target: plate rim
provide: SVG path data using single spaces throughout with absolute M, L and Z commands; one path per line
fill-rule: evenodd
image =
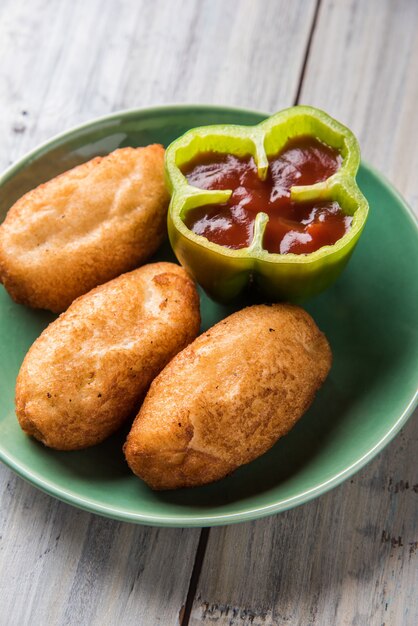
M 159 527 L 198 527 L 226 525 L 258 519 L 285 511 L 308 502 L 336 487 L 358 471 L 374 458 L 395 436 L 411 415 L 418 404 L 418 388 L 413 395 L 389 430 L 362 456 L 345 469 L 319 484 L 293 496 L 270 504 L 233 513 L 227 513 L 183 516 L 179 514 L 160 515 L 145 514 L 124 510 L 119 506 L 104 505 L 91 498 L 82 497 L 72 490 L 59 487 L 8 454 L 0 442 L 0 460 L 20 477 L 45 493 L 77 508 L 115 520 Z M 168 114 L 176 110 L 185 113 L 189 110 L 213 111 L 249 114 L 267 117 L 269 113 L 257 110 L 239 107 L 207 104 L 187 104 L 175 103 L 163 105 L 124 109 L 102 116 L 72 127 L 55 135 L 26 153 L 4 171 L 0 176 L 0 186 L 4 184 L 14 173 L 25 167 L 32 158 L 50 150 L 62 141 L 81 131 L 89 129 L 94 130 L 95 126 L 128 116 L 152 114 Z M 389 192 L 395 196 L 412 226 L 418 241 L 418 221 L 408 203 L 386 177 L 362 159 L 361 166 L 372 173 Z
M 174 109 L 183 110 L 192 109 L 211 110 L 223 112 L 228 111 L 232 113 L 236 112 L 246 114 L 251 114 L 267 118 L 271 113 L 254 109 L 224 105 L 199 103 L 193 104 L 172 103 L 170 104 L 119 109 L 109 114 L 94 118 L 81 124 L 71 126 L 66 130 L 53 135 L 22 155 L 19 159 L 11 164 L 4 170 L 0 174 L 0 186 L 4 184 L 16 170 L 20 169 L 26 161 L 30 160 L 32 157 L 41 153 L 46 149 L 51 149 L 62 140 L 68 138 L 72 135 L 88 128 L 92 128 L 97 125 L 117 119 L 121 116 L 133 116 L 137 114 L 158 113 L 167 113 Z

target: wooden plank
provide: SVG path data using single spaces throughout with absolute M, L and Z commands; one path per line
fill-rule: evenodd
M 1 475 L 0 520 L 0 624 L 14 626 L 29 624 L 72 624 L 101 625 L 105 623 L 146 624 L 147 615 L 154 624 L 177 624 L 180 609 L 184 603 L 199 534 L 199 530 L 171 529 L 157 529 L 115 522 L 74 509 L 49 497 L 2 469 Z
M 350 481 L 316 501 L 272 518 L 238 526 L 211 530 L 203 568 L 197 591 L 190 624 L 213 623 L 218 625 L 243 626 L 334 624 L 342 625 L 390 625 L 415 626 L 418 614 L 416 600 L 418 540 L 416 516 L 418 492 L 418 475 L 415 462 L 418 442 L 416 425 L 410 422 L 401 435 L 372 463 Z
M 3 69 L 0 73 L 0 101 L 1 105 L 0 132 L 2 139 L 0 166 L 5 167 L 29 148 L 72 125 L 118 109 L 172 102 L 207 102 L 274 110 L 289 105 L 295 96 L 307 38 L 313 15 L 315 0 L 303 0 L 295 5 L 284 0 L 268 0 L 261 6 L 251 0 L 217 0 L 133 1 L 67 0 L 50 6 L 39 0 L 31 1 L 30 10 L 26 2 L 6 0 L 2 4 L 3 14 L 0 54 Z M 277 63 L 271 75 L 271 58 Z
M 328 494 L 302 507 L 262 521 L 231 527 L 212 529 L 191 615 L 190 625 L 205 623 L 233 626 L 332 624 L 377 626 L 386 625 L 415 626 L 418 622 L 417 584 L 418 524 L 417 513 L 418 491 L 418 420 L 412 418 L 404 430 L 379 457 L 352 479 Z M 418 38 L 418 4 L 412 1 L 394 2 L 342 0 L 326 0 L 321 5 L 301 93 L 301 102 L 322 107 L 352 127 L 359 136 L 365 157 L 387 174 L 418 212 L 417 152 L 414 138 L 418 135 L 418 118 L 415 113 L 418 94 Z
M 296 4 L 273 0 L 257 3 L 250 0 L 161 0 L 150 2 L 143 0 L 66 0 L 62 2 L 3 0 L 0 6 L 0 134 L 1 138 L 0 167 L 4 167 L 41 142 L 73 125 L 118 109 L 170 102 L 215 102 L 274 110 L 290 104 L 295 96 L 316 0 L 304 0 Z M 51 624 L 176 624 L 185 601 L 199 536 L 199 530 L 161 530 L 118 523 L 81 512 L 48 497 L 0 467 L 0 625 L 12 626 Z
M 336 2 L 328 0 L 322 6 L 300 99 L 301 103 L 314 105 L 324 109 L 351 127 L 358 137 L 362 148 L 362 156 L 385 174 L 394 182 L 413 208 L 417 209 L 418 190 L 415 172 L 418 168 L 418 152 L 410 139 L 418 136 L 418 117 L 416 113 L 416 104 L 418 97 L 418 38 L 416 32 L 418 21 L 418 4 L 412 0 L 401 0 L 397 2 L 372 0 L 365 3 L 358 0 L 340 0 Z

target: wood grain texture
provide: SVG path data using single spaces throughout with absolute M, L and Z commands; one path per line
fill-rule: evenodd
M 211 529 L 205 559 L 192 614 L 191 624 L 208 623 L 251 626 L 280 625 L 360 625 L 415 626 L 418 614 L 416 602 L 418 539 L 416 516 L 418 497 L 418 475 L 415 462 L 418 440 L 415 424 L 411 423 L 375 461 L 351 480 L 318 500 L 293 510 L 265 520 L 222 529 Z
M 331 114 L 350 126 L 358 137 L 362 148 L 362 156 L 389 177 L 401 192 L 414 210 L 418 211 L 418 187 L 416 173 L 418 169 L 418 150 L 412 138 L 418 137 L 418 116 L 415 108 L 418 98 L 418 3 L 413 0 L 367 0 L 327 0 L 322 3 L 299 102 L 324 108 Z
M 147 623 L 145 616 L 149 616 L 153 624 L 173 624 L 177 622 L 180 608 L 186 593 L 199 532 L 180 529 L 156 529 L 115 522 L 77 510 L 55 500 L 31 487 L 12 474 L 8 476 L 2 470 L 2 493 L 0 501 L 0 524 L 1 530 L 0 553 L 0 621 L 1 625 L 20 626 L 24 624 L 82 624 L 90 625 Z
M 216 624 L 221 626 L 301 625 L 415 626 L 418 622 L 418 472 L 416 461 L 418 450 L 418 421 L 415 415 L 389 447 L 350 481 L 317 500 L 284 514 L 254 523 L 211 530 L 189 624 Z M 418 94 L 418 4 L 412 0 L 384 1 L 324 0 L 321 4 L 301 92 L 301 102 L 322 107 L 353 128 L 359 136 L 364 156 L 388 175 L 418 213 L 417 149 L 413 138 L 418 136 L 416 105 Z
M 0 166 L 5 167 L 28 149 L 73 125 L 118 109 L 176 102 L 204 102 L 277 110 L 291 103 L 296 93 L 316 0 L 301 0 L 296 3 L 273 0 L 264 1 L 262 6 L 252 0 L 159 0 L 151 2 L 147 0 L 67 0 L 57 3 L 34 0 L 29 5 L 22 0 L 3 0 L 0 9 L 0 56 L 3 68 L 0 74 L 0 135 L 2 139 Z
M 118 109 L 176 102 L 212 102 L 273 110 L 291 104 L 296 94 L 315 7 L 315 0 L 290 3 L 285 0 L 229 0 L 79 0 L 47 1 L 2 0 L 0 7 L 0 168 L 6 167 L 31 148 L 71 126 Z M 199 530 L 152 529 L 114 522 L 81 512 L 40 493 L 2 466 L 0 470 L 0 626 L 15 626 L 133 624 L 141 626 L 177 624 L 185 602 L 199 537 Z

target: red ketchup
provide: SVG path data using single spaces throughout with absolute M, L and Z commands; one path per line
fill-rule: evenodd
M 268 175 L 265 181 L 260 180 L 253 158 L 210 152 L 201 153 L 186 165 L 182 170 L 190 185 L 209 190 L 232 189 L 233 193 L 227 203 L 206 205 L 190 210 L 184 220 L 187 227 L 197 234 L 205 237 L 210 241 L 232 249 L 245 248 L 252 243 L 256 215 L 260 212 L 266 213 L 269 217 L 262 245 L 268 252 L 284 254 L 288 253 L 305 254 L 315 251 L 325 245 L 332 245 L 349 230 L 352 218 L 344 214 L 337 202 L 324 202 L 318 201 L 297 203 L 290 200 L 290 187 L 301 185 L 309 185 L 326 180 L 340 168 L 343 159 L 337 151 L 314 138 L 306 136 L 292 139 L 278 155 L 270 159 Z

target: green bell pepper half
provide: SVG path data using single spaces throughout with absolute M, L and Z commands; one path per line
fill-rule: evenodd
M 216 125 L 194 128 L 170 144 L 166 151 L 165 162 L 167 182 L 172 195 L 168 213 L 168 232 L 172 247 L 179 261 L 213 299 L 226 303 L 237 299 L 250 286 L 257 289 L 268 300 L 287 300 L 299 302 L 326 289 L 336 280 L 348 261 L 364 227 L 368 213 L 368 203 L 358 188 L 355 178 L 360 162 L 360 150 L 357 140 L 350 130 L 319 109 L 307 106 L 295 106 L 276 113 L 256 126 Z M 351 226 L 347 233 L 333 245 L 323 247 L 309 254 L 286 254 L 270 253 L 262 248 L 263 235 L 269 218 L 266 213 L 257 213 L 252 243 L 246 248 L 232 249 L 213 243 L 191 231 L 183 222 L 187 211 L 203 205 L 226 203 L 233 190 L 203 190 L 190 185 L 180 169 L 197 155 L 209 151 L 234 154 L 239 157 L 251 155 L 256 163 L 259 177 L 264 180 L 267 175 L 270 158 L 278 154 L 292 137 L 312 136 L 339 151 L 342 157 L 342 164 L 339 170 L 325 181 L 309 186 L 295 186 L 291 188 L 291 199 L 295 201 L 337 201 L 345 214 L 352 216 Z

